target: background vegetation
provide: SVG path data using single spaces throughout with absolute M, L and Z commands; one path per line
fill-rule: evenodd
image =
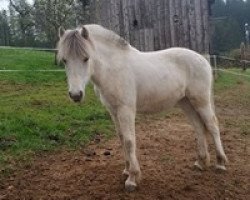
M 10 0 L 9 8 L 6 12 L 5 10 L 0 12 L 0 45 L 9 46 L 20 46 L 43 47 L 54 47 L 57 41 L 58 29 L 61 25 L 68 28 L 75 27 L 79 24 L 84 23 L 85 16 L 84 7 L 88 5 L 89 0 L 34 0 L 34 4 L 30 5 L 26 0 Z
M 241 42 L 245 42 L 245 23 L 248 23 L 250 27 L 250 0 L 226 0 L 228 1 L 220 0 L 215 0 L 215 4 L 212 7 L 212 16 L 214 20 L 212 21 L 214 25 L 214 33 L 212 38 L 213 42 L 213 49 L 216 53 L 229 51 L 236 48 L 240 47 Z
M 58 40 L 57 35 L 57 30 L 61 25 L 68 28 L 71 28 L 83 23 L 90 23 L 91 21 L 90 12 L 88 14 L 89 0 L 34 0 L 34 5 L 28 4 L 26 0 L 9 0 L 10 4 L 8 11 L 0 11 L 0 45 L 9 46 L 21 46 L 44 47 L 55 47 L 56 41 Z M 240 43 L 244 40 L 244 27 L 245 23 L 250 24 L 250 0 L 215 0 L 211 10 L 211 14 L 213 19 L 212 22 L 214 26 L 213 42 L 212 46 L 215 53 L 228 51 L 232 49 L 239 48 Z M 214 0 L 209 0 L 210 2 Z

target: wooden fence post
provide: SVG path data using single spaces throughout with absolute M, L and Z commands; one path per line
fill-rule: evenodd
M 55 50 L 54 54 L 55 52 L 54 57 L 54 65 L 58 65 L 57 58 L 57 50 Z
M 218 73 L 217 64 L 217 56 L 215 55 L 211 56 L 213 57 L 213 63 L 214 67 L 213 71 L 214 79 L 215 81 L 218 77 Z
M 245 62 L 246 58 L 245 54 L 246 56 L 246 48 L 244 43 L 242 42 L 240 46 L 241 57 L 240 60 L 241 58 L 242 68 L 244 72 L 246 69 L 246 63 Z

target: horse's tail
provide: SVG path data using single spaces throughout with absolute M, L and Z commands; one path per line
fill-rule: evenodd
M 211 89 L 210 94 L 210 99 L 211 107 L 214 113 L 215 113 L 215 109 L 214 96 L 214 81 L 213 70 L 211 66 L 212 71 L 211 69 L 212 73 L 211 78 L 211 86 L 210 91 Z
M 215 109 L 214 98 L 214 77 L 213 68 L 211 64 L 210 55 L 206 55 L 202 56 L 204 57 L 208 67 L 210 68 L 211 77 L 210 82 L 211 80 L 210 86 L 211 84 L 210 89 L 210 101 L 211 107 L 213 112 L 215 113 Z

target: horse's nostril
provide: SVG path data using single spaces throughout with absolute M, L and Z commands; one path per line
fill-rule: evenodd
M 83 96 L 83 92 L 81 91 L 77 94 L 75 94 L 71 92 L 69 92 L 69 95 L 72 100 L 76 102 L 80 102 Z

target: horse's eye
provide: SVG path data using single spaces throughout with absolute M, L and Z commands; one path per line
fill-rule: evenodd
M 90 59 L 87 57 L 86 58 L 85 57 L 83 61 L 86 62 Z
M 67 62 L 67 60 L 66 59 L 62 59 L 63 63 L 66 64 Z

